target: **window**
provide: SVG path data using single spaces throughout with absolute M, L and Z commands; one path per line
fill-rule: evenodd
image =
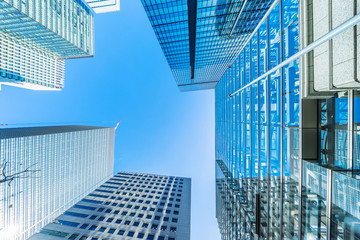
M 134 212 L 130 213 L 130 217 L 131 215 L 132 217 L 136 215 L 135 214 L 137 213 Z
M 147 238 L 147 240 L 154 240 L 154 236 L 155 235 L 149 234 Z
M 133 206 L 131 205 L 127 205 L 127 208 L 131 208 Z
M 115 210 L 114 213 L 114 214 L 118 214 L 119 212 L 119 210 Z
M 163 209 L 157 209 L 157 212 L 163 212 Z
M 116 230 L 112 228 L 110 229 L 109 229 L 108 233 L 111 234 L 113 234 L 115 231 Z
M 98 221 L 103 221 L 105 218 L 101 216 L 101 217 L 98 218 Z
M 138 222 L 134 222 L 133 225 L 134 226 L 136 227 L 139 226 L 140 223 Z
M 138 218 L 142 218 L 144 215 L 145 214 L 138 214 Z
M 145 228 L 146 228 L 150 225 L 147 223 L 143 223 L 142 227 Z
M 147 209 L 147 207 L 142 207 L 142 210 L 146 211 Z
M 166 213 L 171 213 L 171 210 L 166 210 Z
M 179 204 L 175 204 L 175 208 L 179 208 L 181 206 Z
M 93 207 L 90 207 L 81 205 L 77 205 L 77 204 L 72 207 L 82 209 L 90 210 L 94 210 L 97 208 Z
M 101 212 L 105 209 L 104 208 L 100 208 L 96 211 Z
M 124 225 L 130 225 L 130 221 L 125 221 Z
M 155 208 L 150 208 L 150 211 L 154 212 L 155 210 Z
M 154 220 L 160 220 L 160 216 L 155 216 Z
M 93 215 L 88 219 L 92 219 L 92 220 L 96 218 L 97 216 L 98 215 Z
M 87 202 L 97 204 L 101 204 L 102 202 L 103 201 L 99 201 L 87 199 L 83 199 L 80 201 Z
M 121 219 L 117 219 L 116 222 L 117 224 L 118 222 L 118 224 L 122 222 L 122 220 Z
M 177 223 L 178 221 L 178 219 L 176 218 L 172 218 L 172 222 Z
M 158 225 L 156 224 L 152 224 L 151 229 L 155 229 L 155 231 L 158 227 Z
M 85 218 L 89 216 L 85 214 L 83 214 L 72 212 L 65 212 L 64 215 L 68 215 L 71 216 Z
M 134 232 L 130 231 L 129 231 L 127 235 L 127 236 L 132 237 L 134 236 Z
M 164 236 L 160 236 L 159 235 L 158 240 L 165 240 L 165 237 Z
M 171 237 L 169 237 L 168 240 L 175 240 L 175 238 Z
M 107 227 L 102 227 L 98 230 L 101 232 L 105 232 L 106 228 Z
M 163 221 L 169 221 L 169 217 L 164 217 Z
M 170 232 L 176 232 L 176 227 L 171 227 L 170 230 Z
M 126 216 L 128 212 L 124 211 L 124 213 L 123 211 L 121 215 L 125 216 L 125 214 Z
M 118 235 L 124 235 L 125 231 L 123 230 L 119 230 L 118 233 Z
M 144 233 L 138 233 L 137 238 L 142 239 L 144 237 Z
M 78 234 L 72 234 L 68 239 L 74 240 L 75 239 L 80 235 Z
M 174 211 L 174 214 L 177 215 L 179 214 L 179 211 Z
M 84 224 L 79 228 L 84 229 L 90 225 L 88 224 Z
M 59 224 L 62 225 L 74 227 L 77 227 L 79 224 L 80 223 L 70 222 L 71 221 L 58 220 Z
M 141 207 L 139 206 L 135 206 L 134 209 L 139 209 Z
M 111 222 L 115 219 L 113 218 L 109 218 L 108 217 L 107 222 Z
M 104 212 L 106 213 L 110 213 L 111 211 L 111 209 L 108 209 Z
M 161 226 L 161 230 L 164 231 L 166 231 L 167 227 L 168 226 Z
M 96 225 L 92 225 L 89 229 L 90 230 L 94 230 L 98 227 Z
M 147 219 L 151 219 L 152 217 L 152 215 L 147 215 L 146 217 Z

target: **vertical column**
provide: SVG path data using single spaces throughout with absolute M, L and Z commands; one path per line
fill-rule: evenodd
M 348 93 L 348 132 L 347 136 L 348 144 L 348 151 L 347 155 L 348 155 L 347 165 L 347 169 L 353 170 L 354 166 L 353 160 L 354 144 L 354 139 L 353 141 L 354 133 L 354 90 L 349 90 Z

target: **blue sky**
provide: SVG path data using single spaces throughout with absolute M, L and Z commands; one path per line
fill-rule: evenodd
M 214 90 L 180 93 L 143 8 L 140 0 L 122 0 L 120 12 L 95 15 L 95 57 L 91 58 L 70 60 L 66 61 L 66 71 L 65 88 L 60 92 L 42 92 L 4 86 L 0 92 L 0 123 L 15 124 L 25 124 L 42 123 L 46 124 L 59 123 L 86 123 L 108 121 L 113 121 L 113 127 L 119 119 L 121 122 L 116 134 L 115 159 L 114 172 L 121 170 L 188 177 L 192 177 L 192 210 L 191 235 L 193 240 L 211 240 L 220 239 L 215 216 L 215 182 L 214 137 L 215 133 L 214 112 Z

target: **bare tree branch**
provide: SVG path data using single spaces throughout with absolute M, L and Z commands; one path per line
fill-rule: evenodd
M 1 164 L 2 171 L 2 175 L 0 179 L 0 183 L 7 182 L 8 182 L 9 187 L 15 179 L 28 178 L 39 178 L 35 176 L 31 176 L 31 175 L 36 173 L 37 172 L 42 171 L 38 169 L 31 169 L 32 167 L 37 165 L 37 163 L 32 164 L 23 170 L 9 175 L 6 173 L 8 161 L 3 161 L 5 162 Z M 20 165 L 22 165 L 21 163 Z

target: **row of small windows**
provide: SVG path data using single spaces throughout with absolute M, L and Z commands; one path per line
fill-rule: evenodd
M 88 217 L 90 218 L 88 219 L 94 220 L 99 216 L 97 215 L 92 215 L 89 217 L 89 214 L 78 213 L 76 212 L 67 211 L 63 214 L 66 215 L 82 218 L 86 218 Z M 146 215 L 143 213 L 138 213 L 134 212 L 122 211 L 121 214 L 121 216 L 128 216 L 133 217 L 137 216 L 138 218 L 142 218 Z M 106 218 L 102 216 L 101 216 L 96 220 L 101 221 L 102 221 Z M 120 213 L 120 210 L 116 210 L 112 213 L 116 215 Z M 175 215 L 179 215 L 179 211 L 178 210 L 174 210 L 173 213 Z M 146 217 L 148 219 L 152 219 L 152 215 L 151 214 L 147 214 Z M 160 213 L 164 213 L 164 210 L 162 209 L 157 209 L 157 212 Z M 111 209 L 107 209 L 106 208 L 105 213 L 111 213 L 112 210 Z M 155 216 L 155 220 L 161 219 L 160 218 L 160 216 Z M 172 212 L 166 209 L 166 213 L 169 214 Z M 154 212 L 156 210 L 154 209 L 150 209 L 150 211 Z
M 117 230 L 113 228 L 111 228 L 106 231 L 106 227 L 101 227 L 97 230 L 100 232 L 105 232 L 109 234 L 118 234 L 116 235 L 131 237 L 139 239 L 154 240 L 166 240 L 165 236 L 161 236 L 161 235 L 156 238 L 154 234 L 148 234 L 146 237 L 146 234 L 141 232 L 136 235 L 135 231 L 130 231 L 126 232 L 126 231 L 121 229 Z M 48 235 L 65 238 L 70 233 L 62 232 L 48 229 L 44 229 L 39 232 L 46 235 Z M 86 235 L 82 235 L 79 239 L 80 240 L 84 240 L 89 239 L 93 240 L 97 240 L 100 238 L 94 237 L 90 237 Z M 75 239 L 80 236 L 80 234 L 75 233 L 70 236 L 66 239 L 76 240 Z M 167 240 L 177 240 L 173 237 L 168 237 Z M 176 233 L 176 228 L 172 230 Z M 94 229 L 96 229 L 96 225 Z

